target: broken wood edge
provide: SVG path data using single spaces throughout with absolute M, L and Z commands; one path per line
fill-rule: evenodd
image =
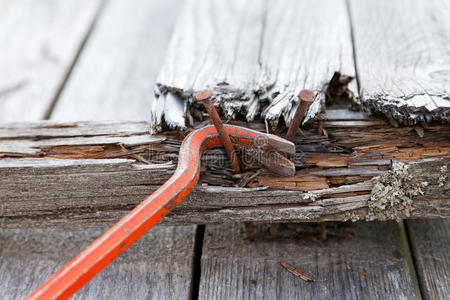
M 273 130 L 277 128 L 282 117 L 285 125 L 290 126 L 299 102 L 298 97 L 299 90 L 289 87 L 284 90 L 279 90 L 276 86 L 264 87 L 258 87 L 253 90 L 236 89 L 231 86 L 219 83 L 209 89 L 213 92 L 212 101 L 227 120 L 235 120 L 242 116 L 250 123 L 258 117 L 270 124 Z M 172 86 L 157 83 L 154 90 L 156 100 L 153 102 L 150 121 L 150 132 L 154 134 L 160 132 L 165 128 L 184 130 L 194 126 L 194 116 L 201 114 L 201 107 L 196 104 L 195 95 L 204 90 L 186 90 Z M 348 104 L 357 105 L 359 101 L 353 92 L 347 86 L 354 77 L 346 75 L 342 75 L 337 70 L 328 81 L 319 88 L 312 89 L 315 95 L 315 99 L 308 109 L 301 124 L 311 123 L 320 113 L 325 111 L 326 97 L 343 98 Z M 170 116 L 166 116 L 167 112 L 161 109 L 161 105 L 167 105 L 170 101 L 171 109 Z M 348 81 L 338 81 L 340 77 L 350 78 Z M 329 89 L 332 84 L 334 89 Z
M 403 126 L 409 126 L 422 123 L 432 124 L 433 123 L 450 123 L 450 104 L 448 103 L 444 106 L 435 106 L 432 108 L 428 107 L 424 104 L 416 106 L 415 103 L 420 102 L 418 98 L 425 97 L 430 97 L 441 100 L 437 102 L 442 104 L 449 101 L 448 95 L 442 94 L 429 95 L 423 94 L 417 94 L 398 97 L 393 97 L 388 95 L 378 94 L 368 94 L 363 88 L 361 91 L 361 107 L 364 111 L 376 114 L 383 114 L 389 121 L 391 125 L 396 127 Z

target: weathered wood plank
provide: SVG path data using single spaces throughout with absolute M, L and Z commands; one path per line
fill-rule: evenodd
M 155 81 L 166 52 L 173 27 L 181 4 L 181 0 L 161 1 L 149 1 L 133 0 L 124 5 L 123 1 L 113 0 L 106 5 L 104 12 L 83 52 L 82 56 L 56 105 L 52 115 L 53 120 L 69 121 L 90 120 L 148 120 Z
M 449 121 L 450 102 L 449 97 L 450 89 L 448 71 L 450 64 L 450 54 L 442 49 L 446 49 L 450 38 L 450 8 L 446 1 L 385 1 L 365 2 L 350 0 L 349 5 L 352 22 L 356 62 L 358 71 L 358 78 L 361 88 L 361 105 L 366 109 L 385 114 L 392 124 L 410 125 L 417 122 Z M 422 221 L 411 220 L 407 222 L 422 294 L 425 299 L 436 299 L 445 298 L 448 293 L 448 272 L 449 260 L 448 251 L 448 222 L 444 220 Z M 449 192 L 445 193 L 448 202 Z M 442 176 L 449 176 L 447 171 Z M 421 134 L 420 127 L 416 133 Z
M 45 137 L 52 138 L 72 136 L 86 136 L 115 135 L 120 136 L 134 134 L 147 134 L 149 131 L 149 123 L 138 121 L 129 120 L 125 121 L 95 121 L 95 127 L 92 122 L 78 121 L 73 122 L 61 121 L 50 123 L 48 121 L 22 122 L 15 122 L 1 124 L 0 129 L 0 137 L 3 141 L 8 138 Z M 334 121 L 340 121 L 339 128 L 346 124 L 350 127 L 354 127 L 349 124 L 342 121 L 354 121 L 361 122 L 365 121 L 381 125 L 387 122 L 380 119 L 375 119 L 361 112 L 355 112 L 344 109 L 335 109 L 327 111 L 327 119 L 326 126 Z M 253 123 L 245 123 L 249 126 L 256 126 L 261 124 Z M 265 130 L 265 126 L 261 126 L 255 130 Z M 102 115 L 103 111 L 99 111 L 98 114 Z
M 422 293 L 425 299 L 445 299 L 450 293 L 450 218 L 443 220 L 413 220 L 407 221 L 407 224 L 416 267 Z
M 192 281 L 192 265 L 194 253 L 195 227 L 161 227 L 157 226 L 95 278 L 73 298 L 78 299 L 120 298 L 185 299 L 189 297 Z M 66 224 L 64 230 L 10 230 L 0 229 L 0 299 L 20 299 L 25 297 L 47 279 L 104 231 L 104 229 L 88 229 L 78 230 Z M 144 8 L 148 18 L 144 29 L 151 33 L 163 32 L 160 28 L 171 27 L 175 15 L 170 13 L 155 19 L 154 13 L 160 5 L 177 7 L 173 0 L 162 3 L 143 1 L 130 3 L 126 1 L 110 1 L 102 17 L 109 21 L 108 30 L 96 33 L 93 42 L 99 38 L 103 43 L 109 38 L 102 38 L 123 28 L 125 23 L 133 25 L 136 20 L 131 12 Z M 129 122 L 121 128 L 99 125 L 96 135 L 104 135 L 108 143 L 127 142 L 142 144 L 142 138 L 148 142 L 155 142 L 154 138 L 143 133 L 149 132 L 147 128 Z M 6 149 L 6 140 L 11 134 L 43 141 L 52 137 L 54 143 L 59 139 L 63 144 L 67 144 L 67 134 L 61 141 L 58 136 L 60 132 L 43 124 L 36 133 L 33 127 L 27 129 L 22 126 L 4 127 L 0 139 L 0 145 Z M 76 116 L 80 119 L 86 119 L 85 115 L 89 115 L 91 119 L 110 118 L 124 112 L 116 112 L 118 106 L 104 101 L 101 108 L 91 112 L 92 103 L 72 107 L 71 116 Z M 136 52 L 127 54 L 138 65 L 152 53 L 151 62 L 141 65 L 154 71 L 158 63 L 152 68 L 151 63 L 160 61 L 166 46 L 161 38 L 158 43 L 146 43 L 147 46 L 137 60 Z M 62 125 L 73 141 L 80 146 L 94 144 L 93 139 L 97 140 L 90 126 L 67 124 Z M 44 94 L 28 94 L 27 104 L 14 107 L 24 109 L 23 116 L 28 112 L 35 112 L 33 119 L 44 118 L 44 112 L 52 111 L 48 104 L 37 100 L 48 91 L 38 90 Z M 141 79 L 148 77 L 148 73 L 138 75 L 142 77 L 131 79 L 127 72 L 127 84 L 121 85 L 121 92 L 143 94 L 152 83 Z M 61 10 L 51 12 L 54 19 L 64 18 L 73 25 L 80 26 L 74 18 L 81 12 L 68 10 L 61 15 Z M 141 111 L 145 110 L 146 99 L 139 99 L 134 107 L 128 104 L 127 117 L 137 119 Z M 91 160 L 85 161 L 61 161 L 61 168 L 65 163 L 87 171 L 95 163 L 103 164 L 107 161 Z M 102 61 L 105 65 L 113 66 L 123 74 L 126 67 L 113 55 Z M 118 35 L 115 42 L 110 39 L 108 45 L 120 45 L 108 49 L 101 54 L 110 53 L 110 49 L 124 49 L 124 38 Z M 39 11 L 44 8 L 51 10 L 63 5 L 58 2 L 48 6 L 40 2 L 28 8 Z M 10 149 L 17 152 L 27 148 L 29 154 L 34 152 L 31 139 L 31 145 L 19 147 L 21 143 L 10 142 Z M 78 93 L 95 86 L 95 82 L 90 76 Z M 138 44 L 141 37 L 130 34 L 125 41 L 129 44 Z M 52 79 L 46 74 L 39 74 L 40 87 L 48 86 L 44 79 Z M 8 116 L 10 107 L 3 108 L 0 103 L 1 117 Z M 16 115 L 7 120 L 20 121 L 27 118 Z M 96 69 L 83 76 L 97 74 L 102 69 L 95 65 Z M 87 10 L 95 4 L 91 3 L 78 3 Z M 111 14 L 113 18 L 121 17 L 121 22 L 115 24 L 111 20 Z M 47 41 L 53 43 L 63 39 L 57 36 L 50 36 L 56 39 Z M 66 119 L 59 106 L 58 118 Z M 93 151 L 99 151 L 98 146 L 87 146 Z M 135 134 L 140 131 L 141 134 L 129 137 L 130 130 Z M 0 211 L 6 206 L 1 198 Z M 22 69 L 23 75 L 28 75 L 29 69 Z M 80 57 L 80 62 L 84 61 L 84 50 Z M 54 77 L 62 81 L 62 73 Z M 111 225 L 100 221 L 99 226 Z M 39 51 L 33 50 L 32 55 L 38 55 Z M 32 186 L 23 186 L 24 192 Z M 24 62 L 18 60 L 13 67 Z M 51 95 L 59 94 L 55 88 Z M 47 201 L 41 199 L 43 203 L 35 202 L 39 206 Z M 47 159 L 48 168 L 53 162 Z M 124 210 L 117 219 L 126 214 Z M 8 32 L 8 38 L 15 37 Z M 1 50 L 6 43 L 0 43 Z M 129 161 L 120 159 L 113 162 Z M 17 35 L 17 30 L 9 30 Z M 66 53 L 73 58 L 74 53 Z M 66 30 L 65 35 L 72 34 Z M 23 49 L 31 50 L 24 45 Z M 126 49 L 131 52 L 137 49 Z M 55 25 L 54 29 L 62 29 Z M 0 216 L 0 224 L 4 221 Z M 30 164 L 36 166 L 35 161 Z M 108 79 L 113 77 L 110 73 Z M 108 95 L 104 98 L 112 98 Z
M 422 1 L 418 0 L 391 1 L 387 0 L 379 1 L 366 1 L 350 0 L 350 6 L 359 83 L 361 87 L 361 102 L 364 107 L 385 114 L 395 123 L 410 125 L 422 121 L 450 121 L 450 53 L 448 52 L 450 36 L 450 7 L 447 0 Z
M 13 121 L 37 120 L 43 118 L 49 109 L 75 60 L 76 56 L 94 21 L 103 1 L 99 0 L 92 1 L 86 0 L 81 1 L 75 0 L 66 1 L 48 0 L 42 1 L 0 1 L 0 47 L 1 51 L 0 60 L 0 122 Z
M 73 299 L 97 299 L 101 298 L 122 299 L 132 298 L 137 299 L 186 299 L 188 294 L 191 282 L 192 260 L 194 245 L 194 227 L 169 227 L 165 226 L 155 228 L 147 234 L 98 275 L 75 295 Z M 104 229 L 47 229 L 43 230 L 37 229 L 23 230 L 0 230 L 0 299 L 23 299 L 58 270 L 62 266 L 76 255 L 85 247 L 104 231 Z
M 377 223 L 358 222 L 356 228 L 340 226 L 329 230 L 326 245 L 321 245 L 308 225 L 291 225 L 278 233 L 278 238 L 271 238 L 266 225 L 255 226 L 255 241 L 245 239 L 242 225 L 234 224 L 206 226 L 201 263 L 200 299 L 408 299 L 421 298 L 411 261 L 408 253 L 402 228 L 394 222 Z M 290 273 L 280 265 L 280 258 L 297 267 L 313 278 L 316 282 L 306 282 Z
M 202 120 L 201 116 L 193 101 L 193 96 L 198 92 L 207 88 L 213 90 L 215 100 L 226 117 L 233 119 L 241 117 L 251 120 L 258 118 L 270 120 L 275 126 L 280 117 L 290 123 L 296 108 L 298 92 L 305 87 L 317 93 L 316 102 L 309 111 L 309 118 L 315 115 L 321 109 L 319 101 L 324 99 L 326 85 L 336 70 L 351 76 L 354 72 L 349 21 L 344 1 L 274 1 L 270 0 L 262 1 L 217 1 L 190 0 L 181 14 L 173 35 L 165 63 L 158 78 L 155 90 L 157 100 L 152 108 L 151 122 L 153 129 L 158 130 L 165 124 L 175 127 L 183 128 L 194 120 Z
M 396 219 L 412 217 L 447 217 L 450 213 L 449 197 L 449 161 L 448 128 L 439 126 L 424 128 L 425 137 L 419 137 L 412 128 L 392 128 L 388 125 L 373 125 L 369 127 L 328 127 L 329 137 L 311 135 L 304 129 L 305 137 L 298 137 L 299 156 L 295 159 L 300 168 L 294 177 L 288 178 L 274 176 L 264 171 L 257 175 L 248 187 L 234 187 L 237 183 L 226 172 L 226 159 L 221 151 L 211 152 L 204 161 L 206 169 L 192 195 L 163 221 L 169 224 L 211 223 L 229 221 L 254 221 L 283 222 L 360 219 Z M 4 227 L 55 226 L 87 226 L 109 224 L 118 219 L 168 179 L 174 170 L 180 142 L 174 135 L 150 136 L 146 131 L 149 125 L 144 122 L 113 122 L 110 129 L 105 122 L 98 123 L 64 124 L 47 122 L 30 125 L 28 129 L 22 124 L 11 124 L 0 129 L 1 149 L 10 143 L 25 146 L 10 152 L 4 152 L 0 164 L 0 186 L 2 223 Z M 144 144 L 120 146 L 136 139 Z M 33 154 L 21 154 L 22 150 L 26 146 Z M 217 186 L 205 185 L 213 180 Z M 349 121 L 336 118 L 332 122 Z M 220 168 L 216 172 L 208 169 Z

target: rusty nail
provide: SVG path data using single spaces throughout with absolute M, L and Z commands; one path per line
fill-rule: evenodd
M 286 135 L 286 139 L 292 141 L 294 140 L 297 130 L 299 127 L 301 123 L 308 108 L 314 100 L 315 96 L 313 92 L 305 89 L 300 92 L 298 96 L 299 100 L 299 104 L 297 108 L 290 126 Z
M 232 143 L 230 138 L 226 131 L 220 118 L 216 110 L 212 101 L 211 102 L 212 92 L 210 91 L 202 91 L 196 95 L 196 100 L 202 103 L 207 111 L 218 133 L 223 144 L 227 154 L 231 162 L 232 167 L 235 173 L 240 173 L 240 168 L 238 159 Z
M 320 113 L 317 117 L 318 121 L 319 121 L 318 125 L 318 129 L 317 133 L 318 135 L 322 135 L 323 133 L 323 129 L 324 121 L 326 117 L 324 113 Z

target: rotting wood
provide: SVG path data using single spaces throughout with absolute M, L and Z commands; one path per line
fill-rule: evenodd
M 382 120 L 350 112 L 343 116 L 341 111 L 329 111 L 324 126 L 328 129 L 329 137 L 316 135 L 316 126 L 303 129 L 304 136 L 297 136 L 295 141 L 299 152 L 294 158 L 298 172 L 293 178 L 273 176 L 266 171 L 244 170 L 244 174 L 233 175 L 229 170 L 229 164 L 223 150 L 215 149 L 204 156 L 200 182 L 189 197 L 163 221 L 167 224 L 212 223 L 228 221 L 249 221 L 288 222 L 336 220 L 422 218 L 450 216 L 448 171 L 450 156 L 450 127 L 443 125 L 426 126 L 423 137 L 418 136 L 413 127 L 394 128 Z M 1 227 L 54 226 L 83 226 L 108 225 L 117 220 L 168 179 L 175 168 L 180 141 L 175 135 L 149 136 L 146 122 L 74 123 L 39 122 L 27 124 L 10 124 L 0 128 L 0 163 Z M 367 127 L 353 126 L 348 120 L 378 121 Z M 400 169 L 407 171 L 406 177 L 391 168 L 393 160 L 395 166 L 402 164 Z M 134 143 L 123 146 L 124 140 L 139 140 L 144 144 Z M 389 202 L 380 202 L 380 195 L 390 194 Z M 248 123 L 250 127 L 264 129 L 264 124 Z M 11 142 L 22 146 L 16 152 L 9 146 Z M 239 187 L 243 178 L 251 178 L 244 187 Z M 209 186 L 206 182 L 220 183 L 224 186 Z M 342 126 L 328 126 L 329 121 L 335 124 L 343 122 Z
M 412 125 L 423 122 L 449 121 L 450 109 L 448 70 L 450 57 L 445 50 L 450 33 L 449 27 L 450 11 L 444 0 L 402 2 L 378 1 L 371 3 L 362 3 L 358 1 L 338 1 L 321 1 L 321 5 L 307 2 L 285 1 L 229 1 L 225 2 L 193 0 L 188 2 L 186 8 L 181 15 L 171 41 L 168 55 L 157 81 L 155 92 L 157 98 L 152 108 L 151 124 L 155 131 L 161 130 L 166 124 L 173 128 L 183 128 L 203 119 L 201 108 L 194 104 L 193 95 L 206 88 L 214 90 L 214 100 L 226 118 L 247 120 L 264 119 L 270 121 L 273 127 L 291 123 L 298 102 L 296 96 L 301 89 L 308 88 L 316 93 L 316 100 L 309 110 L 305 122 L 322 113 L 325 98 L 327 103 L 358 102 L 363 109 L 385 114 L 392 124 Z M 354 99 L 355 82 L 351 81 L 355 72 L 351 37 L 353 41 L 359 83 L 361 87 L 360 99 Z M 380 17 L 393 21 L 379 24 Z M 411 7 L 406 14 L 403 9 L 406 4 Z M 321 22 L 316 22 L 318 14 L 322 17 Z
M 167 124 L 172 128 L 186 128 L 203 119 L 202 108 L 195 104 L 194 97 L 196 93 L 206 89 L 214 90 L 214 103 L 228 119 L 269 120 L 273 127 L 285 123 L 290 124 L 298 103 L 297 96 L 302 89 L 310 89 L 316 94 L 315 101 L 309 109 L 305 121 L 306 122 L 320 112 L 325 98 L 326 85 L 333 77 L 336 71 L 353 76 L 355 71 L 352 53 L 350 29 L 345 1 L 324 0 L 318 5 L 310 1 L 270 0 L 263 1 L 247 0 L 219 1 L 189 0 L 179 17 L 178 22 L 172 37 L 166 60 L 158 77 L 155 92 L 157 99 L 152 105 L 151 120 L 152 130 L 159 131 Z M 317 22 L 319 15 L 321 21 Z
M 450 122 L 450 52 L 442 49 L 449 49 L 450 31 L 450 8 L 447 0 L 432 0 L 428 1 L 414 0 L 392 1 L 388 0 L 372 1 L 349 0 L 349 5 L 359 83 L 361 87 L 361 105 L 366 108 L 386 115 L 393 125 L 411 125 L 423 122 Z

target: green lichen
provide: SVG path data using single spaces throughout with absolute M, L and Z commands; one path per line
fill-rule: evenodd
M 409 217 L 413 209 L 412 205 L 413 201 L 413 197 L 423 193 L 421 188 L 426 186 L 428 182 L 416 183 L 411 183 L 413 176 L 408 171 L 408 166 L 400 162 L 393 161 L 391 170 L 375 179 L 375 182 L 368 205 L 369 210 L 365 220 L 395 220 L 399 221 L 403 218 Z

